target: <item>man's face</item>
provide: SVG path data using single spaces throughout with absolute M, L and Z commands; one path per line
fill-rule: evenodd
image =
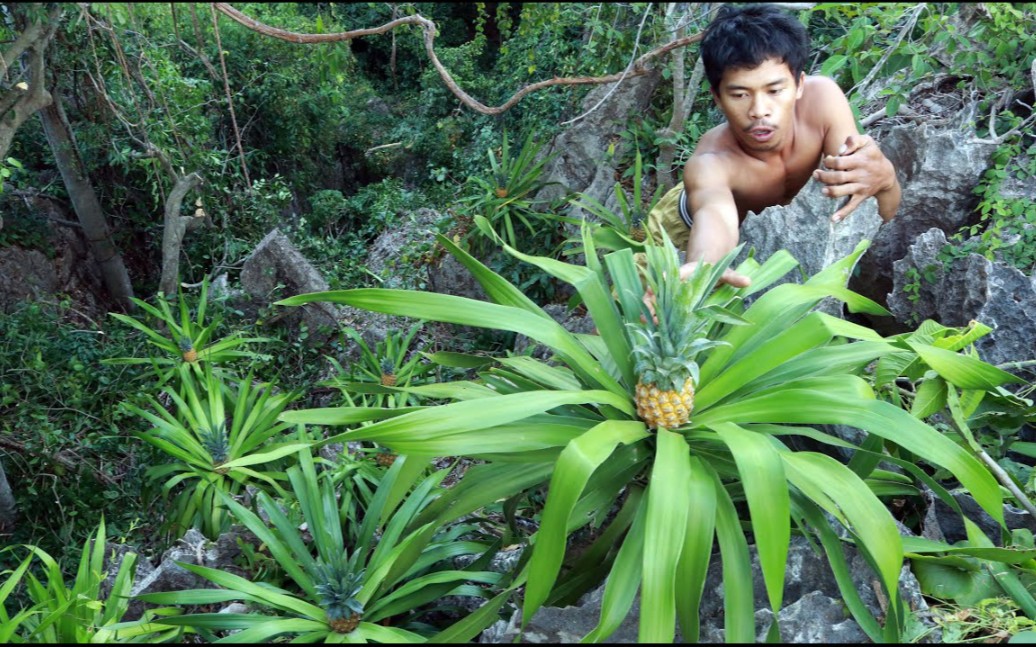
M 726 117 L 732 134 L 746 151 L 764 152 L 779 150 L 790 141 L 795 102 L 802 97 L 804 73 L 797 83 L 786 63 L 773 59 L 768 59 L 755 68 L 745 69 L 730 69 L 724 72 L 718 90 L 713 92 L 714 99 Z

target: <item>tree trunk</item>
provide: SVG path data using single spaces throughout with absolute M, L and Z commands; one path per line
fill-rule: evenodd
M 133 310 L 133 305 L 130 299 L 133 295 L 132 286 L 128 273 L 121 256 L 111 237 L 110 229 L 98 199 L 82 163 L 75 141 L 60 104 L 60 97 L 55 93 L 53 103 L 39 112 L 46 136 L 75 212 L 89 242 L 92 253 L 99 265 L 106 286 L 111 296 L 125 310 Z
M 676 137 L 683 130 L 686 120 L 693 105 L 704 72 L 702 60 L 698 57 L 689 83 L 685 82 L 685 49 L 674 52 L 673 78 L 673 106 L 671 120 L 667 127 L 660 133 L 662 141 L 659 148 L 659 155 L 656 161 L 656 175 L 658 184 L 667 190 L 680 181 L 683 175 L 672 168 L 676 152 Z M 674 23 L 672 36 L 674 40 L 684 37 L 686 30 L 686 18 L 675 17 L 675 3 L 670 3 L 666 18 Z M 707 4 L 702 7 L 703 15 L 709 15 L 711 7 Z
M 17 515 L 16 503 L 11 489 L 7 480 L 2 460 L 0 460 L 0 533 L 10 532 L 14 527 Z
M 167 296 L 176 296 L 179 278 L 179 257 L 185 232 L 206 221 L 204 211 L 199 208 L 193 216 L 180 216 L 180 210 L 183 199 L 190 191 L 202 182 L 202 178 L 195 172 L 185 176 L 176 178 L 176 183 L 170 193 L 165 205 L 160 291 Z
M 12 70 L 8 69 L 25 55 L 22 71 L 26 80 L 18 83 L 16 74 L 4 79 L 6 89 L 0 92 L 0 160 L 5 159 L 17 131 L 24 122 L 36 112 L 51 103 L 52 97 L 45 87 L 45 49 L 53 37 L 59 23 L 61 8 L 56 6 L 51 8 L 46 23 L 32 23 L 24 26 L 20 35 L 0 55 L 4 64 L 3 74 L 6 78 Z M 25 23 L 17 5 L 7 4 L 16 23 Z M 26 2 L 25 7 L 33 6 Z

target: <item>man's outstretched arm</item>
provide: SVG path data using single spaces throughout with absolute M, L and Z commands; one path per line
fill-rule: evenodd
M 681 278 L 687 278 L 699 262 L 714 264 L 735 248 L 739 241 L 739 213 L 726 175 L 709 155 L 690 159 L 684 169 L 684 184 L 693 221 L 688 240 L 686 262 L 681 268 Z M 736 287 L 747 287 L 751 279 L 728 268 L 721 277 L 721 281 Z

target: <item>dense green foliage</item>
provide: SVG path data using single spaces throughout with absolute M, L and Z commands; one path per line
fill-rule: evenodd
M 626 254 L 645 249 L 634 234 L 657 192 L 655 165 L 663 146 L 675 144 L 677 164 L 720 118 L 704 85 L 696 89 L 682 132 L 664 134 L 673 116 L 672 59 L 659 59 L 663 83 L 603 156 L 616 164 L 616 212 L 582 194 L 539 200 L 550 140 L 582 111 L 590 85 L 571 85 L 535 91 L 497 117 L 464 107 L 429 60 L 417 25 L 345 41 L 301 45 L 258 34 L 203 3 L 65 3 L 58 33 L 47 51 L 47 85 L 60 97 L 82 159 L 138 294 L 134 313 L 83 313 L 68 295 L 0 311 L 0 456 L 23 515 L 0 555 L 0 636 L 5 640 L 214 640 L 233 628 L 259 640 L 294 633 L 310 639 L 341 638 L 329 621 L 365 609 L 358 633 L 370 640 L 467 640 L 523 601 L 526 616 L 542 604 L 571 602 L 612 570 L 605 608 L 618 614 L 640 582 L 653 605 L 641 637 L 664 640 L 674 623 L 693 633 L 695 601 L 666 594 L 672 573 L 701 576 L 714 533 L 722 547 L 732 636 L 751 639 L 744 545 L 759 542 L 770 604 L 780 606 L 787 533 L 811 532 L 839 570 L 840 541 L 821 515 L 839 515 L 873 564 L 887 593 L 903 560 L 918 562 L 923 586 L 987 619 L 979 629 L 942 617 L 949 636 L 972 637 L 1032 626 L 1033 537 L 1017 536 L 999 553 L 972 524 L 962 546 L 896 542 L 886 504 L 898 500 L 897 520 L 915 526 L 921 490 L 967 485 L 996 518 L 998 499 L 1015 497 L 983 471 L 986 458 L 1007 470 L 1023 497 L 1035 494 L 1032 386 L 1009 393 L 1006 374 L 978 361 L 971 346 L 988 328 L 953 329 L 918 320 L 912 333 L 889 339 L 801 312 L 754 310 L 796 331 L 780 339 L 810 346 L 812 361 L 762 351 L 781 330 L 728 335 L 736 354 L 725 392 L 703 390 L 705 423 L 644 437 L 629 412 L 623 319 L 640 315 Z M 847 93 L 858 117 L 922 112 L 923 88 L 970 103 L 953 125 L 999 142 L 993 166 L 978 183 L 973 221 L 942 252 L 946 261 L 972 253 L 1003 260 L 1031 275 L 1036 264 L 1036 204 L 1018 190 L 1036 177 L 1036 142 L 1031 133 L 1035 3 L 821 4 L 796 11 L 814 39 L 809 72 L 831 75 Z M 435 54 L 460 88 L 485 105 L 497 107 L 530 82 L 618 73 L 634 58 L 673 38 L 665 3 L 240 3 L 234 8 L 271 27 L 313 35 L 371 27 L 417 13 L 436 23 Z M 378 343 L 351 328 L 328 331 L 276 327 L 285 306 L 246 313 L 209 288 L 222 275 L 233 290 L 247 254 L 275 227 L 285 232 L 343 302 L 412 317 Z M 237 521 L 262 539 L 243 546 L 239 565 L 255 582 L 202 567 L 194 571 L 228 590 L 160 594 L 161 613 L 121 624 L 125 604 L 103 600 L 96 537 L 138 545 L 141 559 L 157 556 L 193 525 L 213 539 Z M 0 167 L 0 244 L 55 255 L 51 222 L 24 197 L 31 194 L 67 210 L 70 202 L 38 119 L 25 122 Z M 773 395 L 779 410 L 856 411 L 871 433 L 848 466 L 820 453 L 789 451 L 774 420 L 720 420 L 716 413 L 738 408 L 755 387 Z M 177 179 L 170 172 L 204 178 L 181 206 L 185 216 L 202 207 L 209 220 L 184 238 L 177 299 L 158 297 L 164 208 Z M 451 254 L 477 276 L 492 303 L 474 305 L 423 293 L 432 266 Z M 422 207 L 439 214 L 428 237 L 372 271 L 364 261 L 379 234 L 409 227 Z M 894 592 L 888 618 L 872 619 L 845 588 L 849 610 L 874 640 L 909 638 L 909 612 Z M 605 337 L 564 333 L 541 308 L 562 303 L 588 309 Z M 415 339 L 427 320 L 460 323 L 450 348 L 420 349 Z M 674 501 L 714 510 L 715 528 L 657 522 L 684 519 Z M 489 560 L 510 545 L 531 548 L 512 572 L 490 572 Z M 190 604 L 247 600 L 258 615 L 206 614 Z M 2 41 L 18 37 L 18 10 L 42 16 L 41 5 L 5 6 Z M 570 205 L 594 213 L 601 223 L 581 236 L 567 215 Z M 560 560 L 579 532 L 596 539 L 576 565 Z M 853 304 L 869 307 L 827 274 L 812 284 Z M 551 362 L 512 349 L 519 333 L 551 350 Z M 329 437 L 357 444 L 335 462 L 318 457 Z M 446 594 L 491 601 L 468 616 Z M 860 489 L 824 494 L 816 483 L 835 477 Z M 911 430 L 907 441 L 881 435 L 891 419 Z M 467 475 L 449 488 L 441 454 Z M 824 383 L 845 399 L 812 407 Z M 329 530 L 314 547 L 300 527 L 303 522 Z M 682 494 L 670 501 L 648 483 L 657 478 Z M 713 376 L 731 356 L 722 351 L 702 367 Z M 790 370 L 802 387 L 790 396 L 778 385 Z M 687 33 L 702 29 L 708 16 L 695 7 Z M 829 449 L 845 443 L 794 427 Z M 486 419 L 486 397 L 508 402 Z M 875 467 L 880 455 L 902 469 L 896 474 Z M 592 636 L 605 639 L 615 618 L 608 616 Z M 129 567 L 113 590 L 130 590 Z M 687 47 L 688 77 L 698 50 Z M 780 504 L 764 511 L 762 492 Z M 820 296 L 796 295 L 800 307 Z

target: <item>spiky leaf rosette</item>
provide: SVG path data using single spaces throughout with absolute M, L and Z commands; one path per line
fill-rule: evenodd
M 644 271 L 645 283 L 654 295 L 654 317 L 645 311 L 640 321 L 628 322 L 638 383 L 635 395 L 639 416 L 652 428 L 681 426 L 688 421 L 693 405 L 694 390 L 699 380 L 699 367 L 697 359 L 702 352 L 723 343 L 710 338 L 711 325 L 718 320 L 730 323 L 738 323 L 739 318 L 721 305 L 705 303 L 723 272 L 736 254 L 736 250 L 715 265 L 699 264 L 690 277 L 681 281 L 679 256 L 671 242 L 666 237 L 660 244 L 646 246 L 647 265 Z

